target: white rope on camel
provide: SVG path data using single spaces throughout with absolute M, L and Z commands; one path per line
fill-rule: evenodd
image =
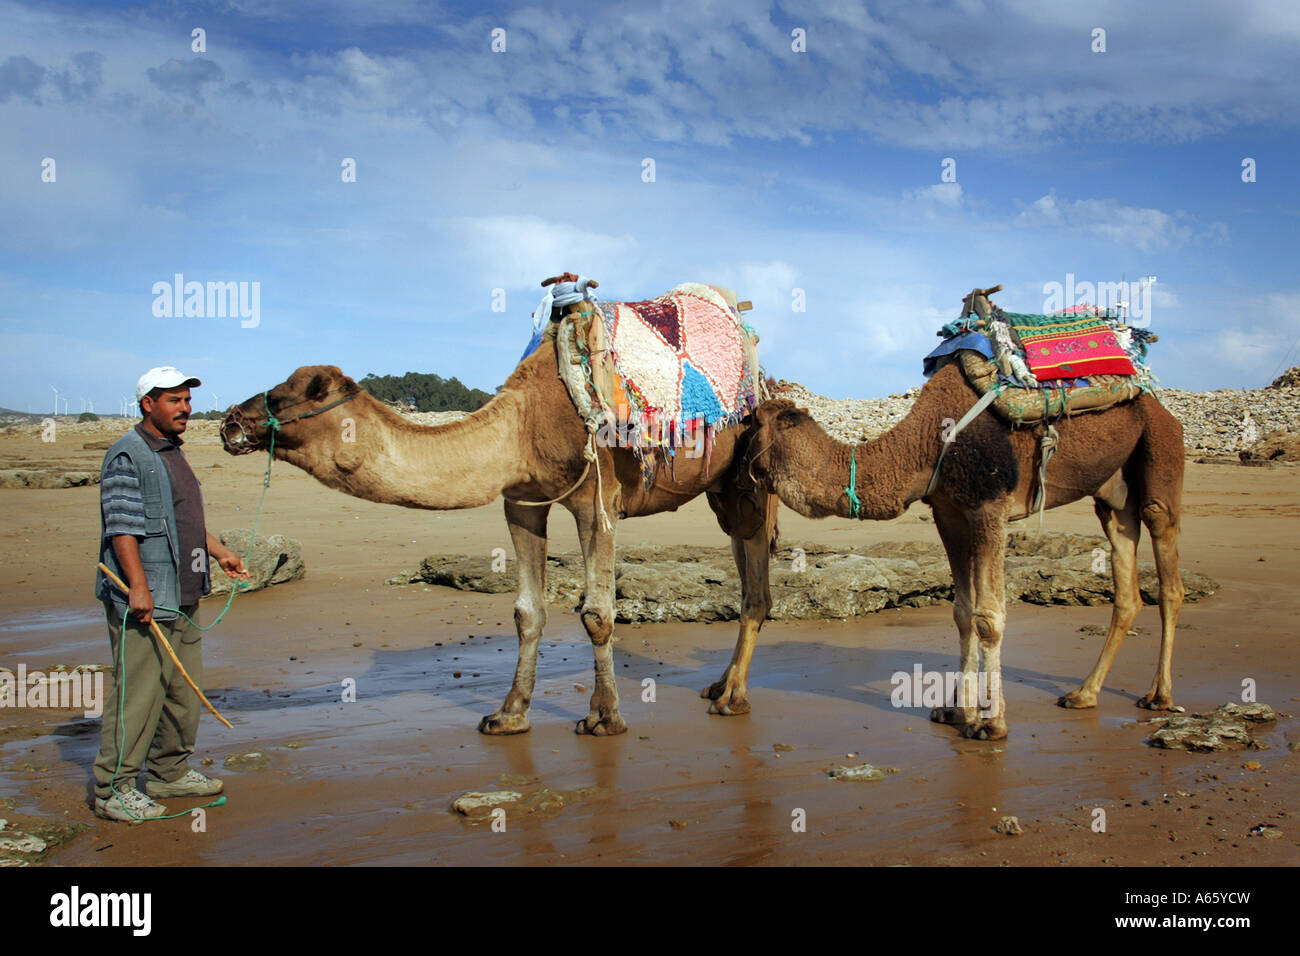
M 586 464 L 578 480 L 559 496 L 545 501 L 529 501 L 507 498 L 511 503 L 524 506 L 542 506 L 555 504 L 565 499 L 584 483 L 594 462 L 596 466 L 597 478 L 597 501 L 602 530 L 608 533 L 614 530 L 604 507 L 601 472 L 594 431 L 589 428 L 588 439 L 584 452 Z
M 603 531 L 607 533 L 612 533 L 614 529 L 606 511 L 604 504 L 602 478 L 599 457 L 596 447 L 596 436 L 594 431 L 589 431 L 589 439 L 585 455 L 596 464 L 597 486 L 597 494 L 596 498 L 600 524 Z
M 1046 497 L 1045 492 L 1047 467 L 1059 444 L 1059 435 L 1054 425 L 1048 424 L 1047 429 L 1040 440 L 1040 463 L 1037 486 L 1034 503 L 1031 507 L 1031 511 L 1037 510 L 1039 517 L 1039 530 L 1042 530 L 1043 519 Z

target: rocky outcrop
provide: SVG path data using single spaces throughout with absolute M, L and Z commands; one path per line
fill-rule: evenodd
M 1300 461 L 1300 431 L 1293 432 L 1286 426 L 1268 434 L 1248 449 L 1241 451 L 1238 455 L 1243 462 L 1264 461 L 1282 461 L 1291 462 Z
M 917 607 L 952 601 L 951 573 L 943 549 L 937 542 L 886 542 L 848 553 L 809 543 L 790 543 L 773 556 L 770 577 L 774 620 L 848 619 L 895 607 Z M 616 567 L 616 618 L 619 622 L 730 621 L 740 618 L 740 582 L 727 548 L 672 547 L 624 549 Z M 1006 569 L 1007 600 L 1039 604 L 1100 606 L 1112 603 L 1108 544 L 1101 538 L 1066 534 L 1017 532 L 1009 536 Z M 490 593 L 511 593 L 518 587 L 512 560 L 503 571 L 493 571 L 491 559 L 456 555 L 434 555 L 426 559 L 418 572 L 403 572 L 388 583 L 424 583 Z M 580 554 L 548 556 L 547 602 L 571 608 L 581 603 L 585 578 Z M 1213 594 L 1218 584 L 1197 572 L 1183 571 L 1188 602 Z M 1153 565 L 1138 566 L 1144 602 L 1156 604 L 1158 581 Z
M 218 534 L 220 541 L 241 557 L 250 575 L 243 590 L 252 591 L 302 578 L 305 573 L 301 542 L 283 535 L 258 536 L 250 554 L 247 549 L 251 532 L 246 529 L 229 529 Z M 227 595 L 233 585 L 233 579 L 229 578 L 214 559 L 210 559 L 210 574 L 212 589 L 210 597 Z
M 0 488 L 25 488 L 54 489 L 95 485 L 100 482 L 100 473 L 96 471 L 84 471 L 80 470 L 68 471 L 57 468 L 36 470 L 22 469 L 14 469 L 0 470 Z
M 1244 749 L 1261 749 L 1262 745 L 1255 739 L 1253 731 L 1255 725 L 1276 722 L 1276 713 L 1267 705 L 1255 703 L 1241 705 L 1229 702 L 1206 714 L 1177 715 L 1152 719 L 1158 727 L 1147 740 L 1148 745 L 1159 748 L 1204 752 Z

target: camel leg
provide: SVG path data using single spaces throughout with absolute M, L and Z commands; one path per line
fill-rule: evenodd
M 955 689 L 953 706 L 934 708 L 930 715 L 931 721 L 961 726 L 974 723 L 978 715 L 974 693 L 978 676 L 979 659 L 976 629 L 974 625 L 972 573 L 971 530 L 964 514 L 948 502 L 936 501 L 933 508 L 934 519 L 947 555 L 954 584 L 954 621 L 958 631 L 961 677 Z
M 771 608 L 771 598 L 769 582 L 769 558 L 776 527 L 779 500 L 775 495 L 759 494 L 745 499 L 759 502 L 763 513 L 744 522 L 727 520 L 723 527 L 731 528 L 731 548 L 741 580 L 742 602 L 739 634 L 732 659 L 718 681 L 701 691 L 701 697 L 711 700 L 708 713 L 729 716 L 746 714 L 751 710 L 747 695 L 747 677 L 759 631 Z M 711 500 L 716 512 L 720 507 L 726 511 L 738 505 L 741 495 L 731 489 L 718 495 L 718 501 Z M 758 528 L 747 537 L 743 537 L 742 526 L 747 530 L 756 524 Z
M 505 508 L 507 521 L 517 559 L 519 583 L 514 614 L 519 643 L 518 662 L 512 686 L 499 710 L 482 718 L 478 730 L 484 734 L 497 735 L 517 734 L 528 731 L 530 726 L 528 713 L 535 684 L 538 646 L 547 619 L 545 597 L 545 573 L 547 550 L 547 521 L 550 507 L 525 507 L 506 501 Z
M 1177 620 L 1184 598 L 1184 588 L 1179 568 L 1179 526 L 1177 505 L 1171 508 L 1158 501 L 1147 504 L 1143 509 L 1142 516 L 1152 537 L 1159 582 L 1159 605 L 1162 628 L 1158 667 L 1150 690 L 1137 701 L 1137 706 L 1154 710 L 1175 710 L 1172 694 L 1172 679 L 1171 668 L 1174 637 Z
M 1110 542 L 1114 602 L 1108 634 L 1098 661 L 1079 688 L 1059 698 L 1057 702 L 1060 707 L 1082 709 L 1096 707 L 1099 692 L 1118 652 L 1141 607 L 1141 595 L 1138 581 L 1137 552 L 1141 529 L 1136 495 L 1131 488 L 1123 508 L 1116 509 L 1099 498 L 1095 502 L 1095 511 Z
M 620 734 L 627 731 L 627 725 L 620 712 L 613 662 L 614 594 L 614 533 L 601 530 L 593 483 L 593 493 L 590 501 L 575 505 L 572 509 L 577 524 L 585 565 L 585 599 L 579 615 L 593 646 L 595 674 L 595 683 L 588 715 L 575 723 L 575 733 L 599 736 Z M 615 510 L 607 502 L 606 509 L 611 521 L 617 521 Z
M 972 512 L 969 521 L 971 536 L 973 600 L 972 619 L 982 655 L 981 676 L 986 682 L 988 708 L 981 707 L 978 719 L 960 726 L 963 737 L 992 740 L 1007 737 L 1000 659 L 1005 619 L 1005 585 L 1004 581 L 1006 498 L 980 506 Z

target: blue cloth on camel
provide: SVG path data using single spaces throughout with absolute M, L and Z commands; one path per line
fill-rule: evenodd
M 945 340 L 923 359 L 923 374 L 927 379 L 935 373 L 938 359 L 964 349 L 973 350 L 981 354 L 987 360 L 992 360 L 994 356 L 992 345 L 987 335 L 977 331 L 965 331 Z

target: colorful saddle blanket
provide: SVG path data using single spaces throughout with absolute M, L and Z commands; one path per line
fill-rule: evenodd
M 598 443 L 627 447 L 639 455 L 648 481 L 655 465 L 645 452 L 659 447 L 672 455 L 685 445 L 688 457 L 703 456 L 708 467 L 715 431 L 737 423 L 765 397 L 756 348 L 758 337 L 741 317 L 734 294 L 728 289 L 688 282 L 653 300 L 641 302 L 582 302 L 561 318 L 555 331 L 559 369 L 580 414 L 596 434 Z
M 1136 375 L 1136 369 L 1118 340 L 1107 316 L 1070 314 L 1038 315 L 1003 313 L 1022 345 L 1027 365 L 1038 382 L 1068 380 L 1099 375 Z
M 1146 363 L 1147 345 L 1158 338 L 1144 329 L 1123 326 L 1115 316 L 1092 309 L 1074 309 L 1046 316 L 1006 313 L 989 305 L 980 317 L 973 314 L 948 324 L 939 333 L 945 340 L 924 359 L 924 372 L 927 378 L 948 362 L 958 361 L 970 385 L 982 396 L 993 390 L 998 391 L 991 408 L 1012 424 L 1028 424 L 1108 408 L 1152 390 L 1153 377 Z
M 686 283 L 655 299 L 635 303 L 602 302 L 597 305 L 603 316 L 609 350 L 625 394 L 609 396 L 621 421 L 632 415 L 655 419 L 670 427 L 669 445 L 677 444 L 672 437 L 693 422 L 722 427 L 739 422 L 758 402 L 759 378 L 754 345 L 756 338 L 723 292 L 709 285 Z

